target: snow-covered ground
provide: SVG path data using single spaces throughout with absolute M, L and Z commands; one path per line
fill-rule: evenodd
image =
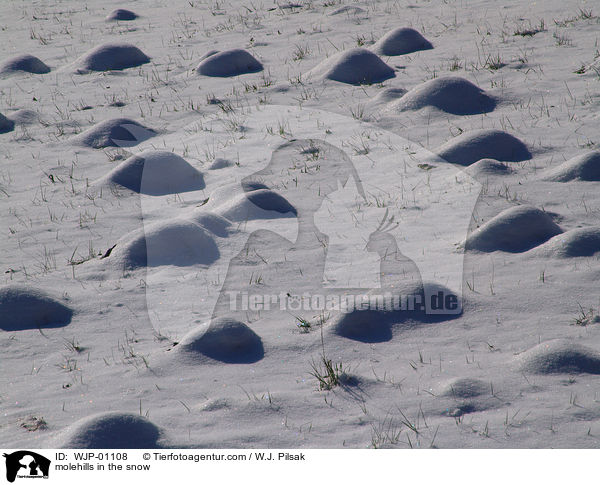
M 10 0 L 0 4 L 0 267 L 3 277 L 0 293 L 0 438 L 5 447 L 220 447 L 351 447 L 480 448 L 597 447 L 600 434 L 600 295 L 595 288 L 600 277 L 599 183 L 600 11 L 592 2 L 450 1 L 175 1 L 90 2 Z

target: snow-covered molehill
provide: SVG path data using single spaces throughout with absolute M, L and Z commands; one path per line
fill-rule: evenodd
M 24 55 L 19 55 L 6 60 L 0 66 L 0 75 L 4 75 L 19 72 L 25 72 L 35 74 L 46 74 L 52 70 L 42 61 L 38 58 L 28 54 Z
M 232 223 L 227 219 L 214 213 L 205 211 L 203 208 L 196 208 L 188 218 L 190 220 L 217 236 L 224 238 L 229 236 L 231 230 Z
M 133 155 L 116 167 L 100 181 L 119 185 L 141 194 L 158 196 L 204 189 L 205 186 L 202 173 L 195 169 L 183 158 L 173 152 L 154 150 L 148 150 L 139 154 Z
M 543 178 L 550 181 L 565 182 L 573 180 L 588 181 L 600 181 L 600 150 L 595 150 L 575 157 L 548 171 Z
M 407 54 L 418 51 L 432 49 L 434 46 L 417 31 L 411 28 L 401 27 L 392 30 L 388 32 L 377 41 L 372 47 L 373 51 L 380 55 L 389 56 L 394 56 Z
M 107 412 L 85 418 L 75 423 L 66 429 L 59 438 L 57 448 L 101 449 L 126 449 L 159 448 L 158 441 L 161 437 L 161 433 L 158 427 L 146 418 L 136 414 L 116 412 Z
M 0 134 L 9 132 L 13 130 L 15 125 L 14 121 L 6 117 L 2 114 L 0 112 Z
M 35 111 L 27 109 L 20 109 L 8 114 L 7 118 L 12 121 L 16 124 L 23 125 L 30 125 L 40 120 L 38 113 Z M 0 114 L 0 133 L 2 129 L 1 126 L 2 124 Z
M 216 77 L 229 77 L 258 72 L 263 71 L 263 65 L 253 56 L 248 51 L 241 49 L 234 49 L 226 51 L 211 53 L 204 58 L 196 68 L 197 73 L 205 76 Z
M 542 245 L 536 250 L 536 254 L 561 258 L 576 257 L 586 257 L 593 256 L 600 251 L 600 227 L 586 227 L 584 228 L 577 228 L 558 235 L 552 238 Z
M 258 181 L 254 180 L 251 178 L 245 178 L 241 180 L 241 185 L 242 189 L 246 192 L 249 192 L 264 189 L 268 189 L 270 190 L 268 186 Z
M 367 343 L 385 342 L 392 339 L 394 328 L 399 324 L 407 328 L 417 325 L 441 322 L 457 318 L 458 314 L 433 314 L 429 312 L 432 294 L 436 299 L 441 292 L 442 300 L 450 295 L 459 306 L 461 298 L 443 286 L 434 283 L 408 282 L 404 284 L 398 284 L 393 288 L 386 288 L 374 289 L 369 292 L 369 301 L 364 303 L 358 308 L 348 309 L 336 318 L 331 327 L 332 334 L 349 339 Z M 389 305 L 384 298 L 373 298 L 377 295 L 381 296 L 388 292 L 399 299 Z
M 378 94 L 369 100 L 369 105 L 382 105 L 390 103 L 396 101 L 407 93 L 407 90 L 402 88 L 386 88 L 381 90 Z
M 541 343 L 517 356 L 517 361 L 522 372 L 527 372 L 537 374 L 558 374 L 562 373 L 573 374 L 585 373 L 594 374 L 600 374 L 600 355 L 594 350 L 585 346 L 574 343 L 570 341 L 560 340 L 555 340 Z
M 338 8 L 328 14 L 328 15 L 333 16 L 344 15 L 352 17 L 353 16 L 361 16 L 366 15 L 366 11 L 362 8 L 357 6 L 351 6 L 347 5 Z
M 306 74 L 309 79 L 320 80 L 331 80 L 354 85 L 379 83 L 396 76 L 393 69 L 372 52 L 363 48 L 355 48 L 346 51 L 340 52 L 324 60 Z
M 439 399 L 437 405 L 441 414 L 453 417 L 458 417 L 472 413 L 477 413 L 502 406 L 502 401 L 497 398 L 493 393 L 493 387 L 490 382 L 486 382 L 480 379 L 469 377 L 459 377 L 443 383 L 434 390 L 434 395 Z
M 234 162 L 231 161 L 226 159 L 220 158 L 216 158 L 210 165 L 207 170 L 219 170 L 230 167 L 234 165 Z
M 475 397 L 490 393 L 490 384 L 479 379 L 471 378 L 456 378 L 443 385 L 438 393 L 439 395 L 459 399 L 466 399 Z
M 240 364 L 257 362 L 264 357 L 264 350 L 262 342 L 259 336 L 243 323 L 229 318 L 220 318 L 202 325 L 185 336 L 173 351 L 176 356 L 185 362 L 200 362 L 208 359 L 225 363 L 236 363 Z
M 388 312 L 376 309 L 355 309 L 347 313 L 342 313 L 336 320 L 332 328 L 332 334 L 342 337 L 366 343 L 376 343 L 389 341 L 393 337 L 391 325 L 390 325 Z
M 0 288 L 0 329 L 7 331 L 14 331 L 43 328 L 61 327 L 69 324 L 73 314 L 73 310 L 60 300 L 34 288 L 15 285 L 11 285 Z
M 93 148 L 120 147 L 132 147 L 156 135 L 155 131 L 146 127 L 135 121 L 128 118 L 115 118 L 98 123 L 73 138 L 73 143 Z
M 122 70 L 142 65 L 150 62 L 150 58 L 136 46 L 126 43 L 111 42 L 100 45 L 90 50 L 75 62 L 77 73 L 86 73 L 92 71 L 99 71 Z
M 476 179 L 484 177 L 509 175 L 513 170 L 506 164 L 493 159 L 485 158 L 487 159 L 482 159 L 470 165 L 464 170 L 467 174 Z
M 217 213 L 231 221 L 238 222 L 259 219 L 267 219 L 283 217 L 295 217 L 297 213 L 296 209 L 282 196 L 268 189 L 259 189 L 240 194 L 229 199 L 215 209 Z
M 138 15 L 134 12 L 130 10 L 126 9 L 118 8 L 109 13 L 106 18 L 107 21 L 131 21 L 137 19 Z
M 220 51 L 214 49 L 208 51 L 199 58 L 199 61 L 202 61 L 213 55 L 218 54 Z
M 513 252 L 523 252 L 543 243 L 552 237 L 563 232 L 553 220 L 550 215 L 532 206 L 523 205 L 510 208 L 492 218 L 468 236 L 465 243 L 465 249 L 486 252 L 500 251 Z
M 132 270 L 144 267 L 154 267 L 168 265 L 183 267 L 194 265 L 209 265 L 219 258 L 220 253 L 212 235 L 204 228 L 194 222 L 182 219 L 164 222 L 159 222 L 145 227 L 125 236 L 118 241 L 108 260 L 125 269 Z
M 398 111 L 417 110 L 427 107 L 433 107 L 445 112 L 457 115 L 470 115 L 486 113 L 493 111 L 496 105 L 496 101 L 484 91 L 469 81 L 459 77 L 450 76 L 429 80 L 415 87 L 391 105 L 390 109 Z
M 527 147 L 523 142 L 505 131 L 490 129 L 485 130 L 476 130 L 462 134 L 450 140 L 438 148 L 437 153 L 440 157 L 449 162 L 462 165 L 469 165 L 484 158 L 491 158 L 499 161 L 516 162 L 532 159 L 531 153 Z

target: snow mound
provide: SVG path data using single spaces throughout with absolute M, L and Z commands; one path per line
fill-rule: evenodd
M 138 15 L 132 11 L 125 9 L 118 8 L 110 12 L 106 18 L 107 21 L 131 21 L 137 19 Z
M 283 197 L 276 193 L 268 189 L 260 189 L 240 194 L 228 200 L 216 209 L 217 213 L 231 221 L 238 222 L 259 219 L 269 219 L 283 217 L 296 217 L 297 213 L 296 209 Z
M 327 79 L 355 85 L 379 83 L 391 78 L 395 77 L 394 70 L 384 62 L 374 53 L 364 48 L 356 48 L 341 52 L 325 60 L 309 71 L 308 76 L 315 79 Z
M 76 63 L 78 67 L 76 72 L 83 73 L 94 71 L 122 70 L 142 65 L 150 62 L 150 58 L 139 49 L 133 45 L 126 43 L 106 43 L 92 49 L 82 56 Z
M 388 32 L 375 43 L 371 49 L 378 54 L 388 56 L 394 56 L 407 54 L 418 51 L 432 49 L 433 45 L 417 31 L 411 28 L 397 28 Z
M 218 170 L 230 167 L 234 165 L 230 160 L 225 159 L 221 158 L 217 158 L 211 164 L 208 168 L 210 170 Z
M 120 147 L 131 147 L 156 135 L 155 131 L 149 128 L 145 127 L 139 123 L 128 118 L 115 118 L 101 122 L 74 137 L 73 143 L 93 148 Z
M 469 378 L 456 378 L 445 384 L 442 388 L 440 394 L 441 395 L 449 397 L 465 399 L 472 398 L 486 394 L 489 394 L 491 390 L 489 384 L 479 379 Z
M 214 399 L 209 399 L 208 402 L 200 404 L 199 409 L 204 412 L 213 412 L 228 409 L 230 408 L 230 402 L 225 398 L 216 398 Z
M 493 111 L 497 102 L 483 90 L 464 78 L 450 76 L 429 80 L 412 89 L 396 102 L 392 104 L 390 108 L 398 111 L 417 110 L 430 106 L 451 114 L 460 115 L 470 115 L 486 113 Z
M 355 6 L 350 6 L 342 6 L 331 12 L 327 15 L 334 16 L 341 15 L 346 14 L 344 15 L 354 16 L 365 15 L 366 11 L 363 8 Z
M 26 109 L 20 109 L 13 112 L 8 115 L 8 119 L 18 124 L 25 125 L 29 125 L 34 123 L 39 120 L 39 116 L 37 112 L 32 110 Z M 0 120 L 0 133 L 2 128 L 1 127 L 2 123 Z
M 25 72 L 35 74 L 46 74 L 52 70 L 42 61 L 38 58 L 28 54 L 24 55 L 18 55 L 7 60 L 0 65 L 0 74 L 11 74 L 17 72 Z
M 253 204 L 266 211 L 274 211 L 282 214 L 293 213 L 295 216 L 297 213 L 296 209 L 282 196 L 268 189 L 261 189 L 263 188 L 251 191 L 245 194 L 248 200 Z
M 215 50 L 210 50 L 201 56 L 199 60 L 201 61 L 215 54 L 217 54 L 221 51 Z
M 60 445 L 61 448 L 98 449 L 125 449 L 158 448 L 157 442 L 161 435 L 159 428 L 149 420 L 136 414 L 116 412 L 109 412 L 88 417 L 76 422 L 68 428 Z
M 0 113 L 0 133 L 6 133 L 12 131 L 14 128 L 14 121 L 5 117 L 5 116 Z
M 335 335 L 349 339 L 367 343 L 376 343 L 389 341 L 393 338 L 392 329 L 389 323 L 389 313 L 383 310 L 367 309 L 361 310 L 355 309 L 349 312 L 341 314 L 339 318 L 335 321 L 332 330 Z
M 223 217 L 213 213 L 205 211 L 201 208 L 196 208 L 189 218 L 193 222 L 201 226 L 219 237 L 228 237 L 232 225 L 230 221 Z
M 146 227 L 142 230 L 138 230 L 118 241 L 110 257 L 125 269 L 135 269 L 147 266 L 152 267 L 169 265 L 182 267 L 194 265 L 209 265 L 216 261 L 221 255 L 212 235 L 205 229 L 191 221 L 179 220 L 160 222 Z
M 558 235 L 552 238 L 538 248 L 539 255 L 552 256 L 563 258 L 572 257 L 585 257 L 594 255 L 600 251 L 600 227 L 587 227 L 574 229 Z
M 348 308 L 346 312 L 340 314 L 334 322 L 331 328 L 333 334 L 341 337 L 366 343 L 375 343 L 389 341 L 393 336 L 393 327 L 398 324 L 415 325 L 442 322 L 459 317 L 457 314 L 431 314 L 426 309 L 426 299 L 430 301 L 432 295 L 437 295 L 440 291 L 444 296 L 451 295 L 460 303 L 460 298 L 442 285 L 431 283 L 410 282 L 404 285 L 399 285 L 395 288 L 375 289 L 368 292 L 369 300 L 354 308 Z M 385 300 L 383 295 L 390 292 L 393 298 L 391 302 Z
M 512 172 L 512 169 L 506 164 L 493 159 L 485 158 L 487 159 L 482 159 L 468 166 L 465 170 L 465 172 L 474 178 L 489 176 L 497 176 L 506 175 Z
M 539 374 L 554 374 L 561 373 L 576 374 L 581 373 L 600 374 L 600 354 L 589 348 L 569 341 L 561 340 L 552 341 L 541 343 L 521 354 L 517 358 L 519 365 L 521 371 Z
M 385 88 L 369 101 L 369 104 L 387 104 L 397 100 L 403 96 L 407 93 L 407 89 L 397 88 Z
M 523 205 L 510 208 L 495 216 L 468 236 L 465 245 L 465 249 L 486 252 L 500 251 L 513 252 L 523 252 L 543 243 L 552 237 L 563 232 L 548 214 L 532 206 Z
M 242 49 L 233 49 L 212 54 L 200 62 L 196 69 L 197 73 L 205 76 L 218 77 L 229 77 L 258 72 L 263 70 L 263 65 L 247 51 Z
M 236 363 L 240 364 L 257 362 L 264 357 L 264 349 L 261 339 L 244 323 L 228 318 L 220 318 L 203 325 L 186 335 L 176 347 L 176 354 L 181 356 L 188 361 L 201 361 L 209 359 L 227 363 Z
M 573 180 L 590 181 L 600 181 L 600 151 L 596 150 L 575 157 L 565 162 L 559 166 L 548 171 L 544 178 L 546 180 L 560 182 L 565 182 Z
M 469 165 L 479 160 L 486 158 L 491 158 L 500 161 L 504 161 L 517 162 L 531 159 L 531 154 L 524 143 L 512 135 L 500 130 L 475 130 L 475 131 L 464 133 L 452 139 L 440 147 L 437 152 L 439 156 L 449 162 L 464 165 Z
M 467 414 L 475 413 L 484 411 L 490 408 L 490 406 L 483 405 L 479 402 L 464 402 L 455 407 L 446 408 L 442 414 L 456 418 L 463 416 Z
M 188 163 L 185 159 L 174 153 L 166 151 L 148 150 L 139 154 L 133 155 L 112 170 L 104 179 L 108 182 L 119 185 L 141 194 L 158 196 L 204 189 L 205 185 L 202 174 Z
M 250 177 L 245 177 L 247 178 L 242 179 L 241 184 L 242 189 L 246 192 L 249 192 L 258 190 L 265 189 L 269 190 L 269 187 L 263 183 L 256 180 L 254 180 Z
M 47 294 L 39 290 L 23 286 L 11 285 L 0 288 L 0 329 L 7 331 L 15 331 L 31 329 L 60 327 L 68 325 L 72 319 L 73 312 L 69 307 Z

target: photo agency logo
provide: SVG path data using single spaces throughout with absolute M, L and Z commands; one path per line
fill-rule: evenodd
M 8 482 L 12 483 L 18 478 L 48 478 L 51 461 L 42 455 L 35 452 L 25 450 L 21 450 L 8 454 L 4 453 L 6 472 L 6 478 Z
M 147 306 L 151 320 L 160 328 L 161 322 L 176 318 L 205 323 L 224 318 L 248 322 L 277 311 L 296 316 L 318 312 L 340 312 L 380 309 L 396 312 L 421 312 L 427 315 L 459 315 L 462 311 L 463 245 L 481 186 L 456 165 L 446 162 L 423 147 L 389 131 L 349 117 L 319 110 L 287 106 L 260 106 L 218 116 L 187 127 L 183 132 L 152 139 L 152 146 L 166 147 L 167 152 L 149 151 L 140 143 L 137 166 L 142 170 L 139 188 L 144 226 Z M 173 204 L 178 204 L 179 212 L 173 217 Z

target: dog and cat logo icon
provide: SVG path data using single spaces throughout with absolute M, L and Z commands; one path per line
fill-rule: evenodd
M 35 452 L 21 450 L 8 454 L 4 453 L 6 468 L 6 478 L 10 483 L 14 482 L 16 478 L 48 478 L 51 460 Z

